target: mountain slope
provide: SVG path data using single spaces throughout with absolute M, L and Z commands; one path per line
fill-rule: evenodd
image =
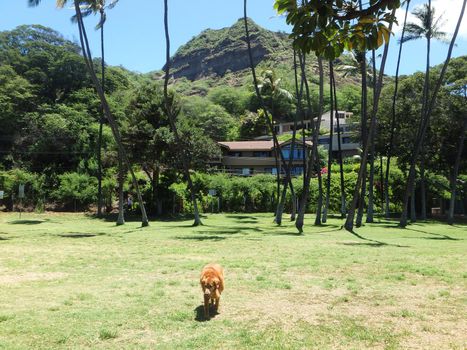
M 216 30 L 209 29 L 205 30 L 184 45 L 180 47 L 172 58 L 171 67 L 171 74 L 175 79 L 184 77 L 193 81 L 201 78 L 215 75 L 222 76 L 229 72 L 237 72 L 249 68 L 249 61 L 245 36 L 245 32 L 243 19 L 239 19 L 233 26 Z M 262 28 L 249 19 L 249 25 L 252 47 L 252 53 L 255 63 L 262 61 L 267 60 L 273 56 L 277 57 L 279 56 L 290 55 L 291 43 L 286 33 L 276 33 Z

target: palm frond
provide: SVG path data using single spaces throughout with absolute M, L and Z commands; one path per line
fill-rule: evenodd
M 35 7 L 39 5 L 41 1 L 42 0 L 28 0 L 28 6 L 33 7 Z

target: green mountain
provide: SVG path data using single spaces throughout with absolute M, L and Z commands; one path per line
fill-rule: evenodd
M 207 29 L 179 48 L 172 58 L 171 67 L 171 73 L 175 79 L 184 77 L 193 81 L 204 77 L 215 76 L 221 77 L 230 72 L 238 72 L 249 68 L 249 61 L 243 19 L 239 19 L 233 26 L 217 30 Z M 286 33 L 272 32 L 259 26 L 249 19 L 249 25 L 252 47 L 252 53 L 255 63 L 272 59 L 282 61 L 287 58 L 291 58 L 290 53 L 291 43 Z

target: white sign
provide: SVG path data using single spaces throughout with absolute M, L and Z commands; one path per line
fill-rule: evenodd
M 25 186 L 24 184 L 20 184 L 19 187 L 18 194 L 18 198 L 23 198 L 25 197 L 25 193 L 24 192 Z
M 217 192 L 216 189 L 209 189 L 209 195 L 214 196 L 218 193 Z
M 3 199 L 4 197 L 4 191 L 0 191 L 0 199 Z

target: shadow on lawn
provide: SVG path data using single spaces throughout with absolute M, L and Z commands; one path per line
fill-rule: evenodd
M 49 219 L 44 219 L 46 220 L 17 220 L 9 222 L 10 224 L 14 224 L 31 225 L 35 225 L 43 223 L 47 221 L 49 221 Z
M 93 233 L 85 233 L 73 232 L 69 232 L 71 233 L 60 234 L 57 236 L 64 238 L 86 238 L 100 236 L 106 235 L 106 233 L 105 232 Z
M 0 241 L 3 241 L 10 240 L 10 238 L 8 238 L 0 236 Z
M 257 217 L 249 215 L 244 215 L 230 214 L 228 215 L 224 215 L 228 218 L 231 218 L 241 220 L 248 220 L 257 222 L 258 221 Z
M 341 243 L 339 244 L 348 245 L 364 245 L 372 247 L 378 247 L 389 246 L 403 248 L 407 248 L 411 246 L 392 244 L 376 240 L 364 237 L 354 231 L 350 232 L 348 232 L 360 239 L 369 242 L 367 243 L 351 242 L 347 242 Z
M 444 234 L 440 234 L 429 232 L 423 230 L 419 230 L 411 228 L 406 228 L 407 230 L 417 232 L 423 233 L 434 236 L 435 237 L 418 237 L 422 239 L 437 240 L 450 240 L 457 241 L 462 239 L 454 238 L 452 237 Z
M 195 320 L 199 322 L 203 322 L 208 321 L 218 315 L 219 313 L 214 310 L 214 306 L 212 305 L 211 304 L 209 310 L 210 318 L 206 318 L 204 314 L 204 305 L 202 304 L 200 305 L 194 309 L 195 319 Z
M 206 241 L 204 240 L 218 241 L 226 239 L 226 237 L 218 236 L 201 235 L 197 235 L 195 236 L 178 236 L 174 238 L 176 239 L 185 240 L 189 240 Z

